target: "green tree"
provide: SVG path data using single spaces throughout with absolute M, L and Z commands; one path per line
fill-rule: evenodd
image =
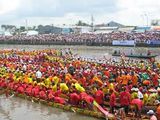
M 23 32 L 25 31 L 25 26 L 20 26 L 20 31 Z
M 79 26 L 88 26 L 90 25 L 86 23 L 81 21 L 80 19 L 76 25 Z

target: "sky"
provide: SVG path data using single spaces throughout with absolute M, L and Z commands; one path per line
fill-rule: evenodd
M 93 14 L 94 20 L 94 24 L 98 24 L 107 23 L 111 21 L 115 21 L 122 24 L 127 25 L 137 25 L 141 26 L 146 25 L 148 20 L 148 24 L 154 19 L 160 19 L 160 4 L 159 0 L 0 0 L 0 25 L 4 24 L 21 25 L 26 25 L 30 26 L 42 24 L 43 25 L 52 25 L 50 24 L 57 25 L 63 25 L 61 24 L 71 25 L 77 23 L 78 20 L 81 20 L 85 22 L 90 24 L 91 22 L 91 17 Z

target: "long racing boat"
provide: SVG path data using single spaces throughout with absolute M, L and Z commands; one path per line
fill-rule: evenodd
M 125 57 L 136 58 L 145 59 L 149 59 L 157 57 L 159 55 L 143 55 L 139 54 L 141 55 L 135 55 L 132 54 L 128 55 L 124 55 Z M 121 54 L 112 54 L 112 56 L 122 57 L 121 56 L 123 55 Z

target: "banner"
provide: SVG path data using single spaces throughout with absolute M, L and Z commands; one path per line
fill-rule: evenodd
M 160 40 L 151 40 L 147 41 L 147 44 L 152 45 L 160 45 Z
M 133 40 L 113 40 L 112 43 L 112 45 L 119 46 L 119 45 L 122 46 L 134 46 L 135 45 L 135 41 Z

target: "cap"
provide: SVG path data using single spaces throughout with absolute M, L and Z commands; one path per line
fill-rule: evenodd
M 155 114 L 153 110 L 149 110 L 147 113 L 149 115 L 151 115 Z

